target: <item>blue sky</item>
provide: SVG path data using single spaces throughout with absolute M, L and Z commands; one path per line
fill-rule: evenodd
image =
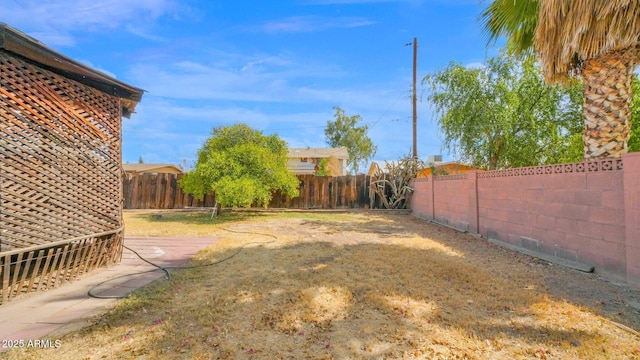
M 0 20 L 34 37 L 59 52 L 146 91 L 136 113 L 123 122 L 123 161 L 135 163 L 141 155 L 146 163 L 156 162 L 193 165 L 197 151 L 214 127 L 243 122 L 268 134 L 276 133 L 292 147 L 326 147 L 324 131 L 327 121 L 333 120 L 333 106 L 340 106 L 349 115 L 359 114 L 370 127 L 369 135 L 378 147 L 375 160 L 396 160 L 410 152 L 412 133 L 411 85 L 412 79 L 412 47 L 404 45 L 418 37 L 418 79 L 447 66 L 451 60 L 470 67 L 499 52 L 495 47 L 487 49 L 477 18 L 486 1 L 474 0 L 303 0 L 279 1 L 170 0 L 2 0 Z M 441 138 L 427 101 L 418 99 L 418 153 L 421 158 L 441 153 Z M 418 96 L 426 97 L 418 83 Z M 445 160 L 455 160 L 445 153 Z

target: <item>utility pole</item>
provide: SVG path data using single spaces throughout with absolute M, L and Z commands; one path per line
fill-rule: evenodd
M 418 158 L 417 149 L 417 97 L 416 88 L 417 66 L 417 52 L 418 42 L 417 38 L 414 38 L 413 43 L 413 92 L 412 96 L 413 116 L 413 158 Z

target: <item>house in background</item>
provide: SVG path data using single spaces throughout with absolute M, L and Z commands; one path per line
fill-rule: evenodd
M 392 162 L 392 161 L 383 160 L 384 164 L 384 165 L 381 166 L 382 162 L 379 163 L 375 161 L 372 161 L 369 168 L 367 172 L 367 176 L 375 176 L 382 172 L 382 171 L 386 166 L 388 164 Z
M 138 174 L 145 173 L 162 173 L 179 174 L 183 174 L 183 171 L 178 167 L 172 164 L 156 164 L 137 163 L 133 164 L 123 164 L 123 168 L 126 174 L 130 177 Z
M 347 175 L 347 162 L 349 158 L 349 155 L 346 147 L 341 147 L 337 148 L 288 148 L 288 157 L 289 159 L 287 167 L 292 173 L 296 175 L 315 174 L 318 169 L 320 163 L 323 159 L 332 157 L 336 159 L 338 164 L 338 169 L 334 170 L 330 175 L 335 176 Z
M 484 171 L 484 170 L 467 165 L 456 162 L 451 162 L 437 163 L 437 162 L 431 165 L 435 170 L 435 175 L 449 175 L 462 174 L 466 173 L 470 171 Z M 427 167 L 418 173 L 417 178 L 424 178 L 432 175 L 432 167 Z
M 472 171 L 485 171 L 482 169 L 454 161 L 448 162 L 442 162 L 442 155 L 430 155 L 426 163 L 426 167 L 419 171 L 416 177 L 419 178 L 424 178 L 432 175 L 432 173 L 435 169 L 435 175 L 437 176 L 463 174 Z M 369 176 L 376 176 L 381 173 L 388 172 L 387 166 L 393 163 L 399 163 L 396 161 L 384 161 L 385 165 L 383 166 L 375 162 L 372 162 L 367 174 Z

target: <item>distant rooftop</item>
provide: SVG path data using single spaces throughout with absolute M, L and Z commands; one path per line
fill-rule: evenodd
M 170 173 L 183 174 L 182 170 L 176 166 L 172 164 L 144 164 L 136 163 L 134 164 L 123 164 L 123 168 L 125 172 L 130 173 Z
M 288 148 L 288 158 L 327 158 L 333 156 L 338 159 L 348 159 L 349 157 L 348 151 L 346 147 L 341 147 L 337 148 Z

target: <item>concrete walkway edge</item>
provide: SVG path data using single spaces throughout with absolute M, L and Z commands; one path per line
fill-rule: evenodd
M 33 294 L 24 295 L 0 306 L 0 352 L 8 350 L 6 346 L 10 341 L 48 340 L 55 341 L 65 334 L 90 324 L 95 317 L 104 313 L 115 306 L 120 299 L 101 299 L 90 297 L 87 291 L 104 281 L 129 274 L 133 275 L 110 281 L 94 289 L 93 293 L 97 295 L 124 296 L 134 290 L 166 276 L 164 272 L 159 270 L 144 274 L 135 274 L 153 269 L 153 266 L 143 261 L 131 251 L 124 249 L 122 261 L 118 264 L 105 268 L 96 269 L 78 279 L 55 289 Z M 185 264 L 199 251 L 218 241 L 214 238 L 175 238 L 125 237 L 124 245 L 134 250 L 146 259 L 161 266 L 179 266 Z

